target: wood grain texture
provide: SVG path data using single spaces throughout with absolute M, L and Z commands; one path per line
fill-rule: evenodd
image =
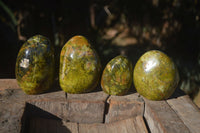
M 124 120 L 116 122 L 104 124 L 79 124 L 79 132 L 82 133 L 148 133 L 148 131 L 146 127 L 143 119 L 142 116 L 138 116 L 134 118 L 131 118 Z
M 0 91 L 0 132 L 3 133 L 10 133 L 8 132 L 15 133 L 19 133 L 21 129 L 21 119 L 23 115 L 25 107 L 25 101 L 19 100 L 17 99 L 21 98 L 25 98 L 26 96 L 22 93 L 21 95 L 21 90 L 15 90 L 7 89 L 3 91 Z
M 108 132 L 110 133 L 114 132 L 125 133 L 144 132 L 144 133 L 148 132 L 147 126 L 152 133 L 186 133 L 191 132 L 198 133 L 200 130 L 200 120 L 199 122 L 200 114 L 200 109 L 192 102 L 188 96 L 180 96 L 177 98 L 173 98 L 166 101 L 151 101 L 141 97 L 136 93 L 129 94 L 124 96 L 109 96 L 102 91 L 82 94 L 67 94 L 62 91 L 50 92 L 37 95 L 27 95 L 19 88 L 15 79 L 0 79 L 0 132 L 10 133 L 47 132 L 55 132 L 66 133 L 70 132 L 81 133 L 100 132 L 104 133 Z M 41 128 L 42 125 L 45 129 Z M 146 118 L 146 124 L 144 121 Z
M 17 80 L 15 79 L 0 79 L 0 90 L 10 89 L 11 88 L 20 89 L 19 85 L 17 84 Z
M 200 131 L 200 111 L 198 107 L 193 103 L 189 97 L 190 96 L 181 96 L 176 99 L 172 99 L 168 100 L 167 101 L 172 108 L 177 114 L 181 119 L 185 125 L 189 128 L 192 133 L 199 133 Z
M 100 92 L 96 92 L 81 94 L 68 94 L 67 97 L 67 105 L 66 103 L 67 109 L 67 119 L 72 122 L 85 123 L 103 123 L 104 114 L 105 106 L 105 102 L 108 96 L 108 95 L 101 91 Z
M 29 133 L 78 133 L 78 124 L 76 123 L 65 122 L 60 120 L 47 119 L 41 118 L 32 118 L 30 121 L 29 129 Z
M 139 94 L 135 93 L 132 93 L 134 94 L 131 94 L 123 96 L 110 96 L 108 100 L 107 101 L 109 105 L 108 113 L 107 113 L 105 121 L 107 123 L 113 122 L 126 119 L 132 117 L 139 116 L 137 115 L 143 116 L 144 110 L 144 102 L 142 98 L 137 95 Z
M 190 132 L 188 128 L 185 126 L 183 122 L 174 111 L 168 104 L 166 101 L 154 101 L 148 100 L 144 98 L 145 102 L 145 111 L 144 115 L 147 121 L 149 127 L 152 133 L 188 133 Z
M 70 100 L 76 100 L 80 101 L 78 100 L 85 101 L 95 101 L 93 102 L 97 101 L 101 101 L 105 102 L 108 96 L 108 94 L 106 94 L 102 91 L 97 91 L 99 92 L 94 92 L 79 94 L 67 94 L 67 99 Z
M 34 95 L 30 96 L 30 97 L 26 102 L 37 107 L 38 108 L 40 108 L 42 110 L 52 114 L 61 119 L 66 119 L 67 115 L 66 117 L 66 112 L 67 110 L 65 104 L 66 106 L 67 101 L 65 95 L 66 94 L 62 91 L 57 91 L 59 92 L 44 93 L 46 94 Z

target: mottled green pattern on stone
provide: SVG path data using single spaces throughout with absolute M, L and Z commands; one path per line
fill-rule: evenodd
M 25 93 L 30 94 L 38 94 L 43 92 L 49 89 L 51 86 L 53 82 L 54 74 L 54 52 L 53 48 L 50 44 L 50 41 L 45 37 L 40 35 L 36 35 L 27 40 L 22 46 L 18 54 L 16 64 L 15 75 L 16 73 L 16 78 L 20 87 L 22 88 Z
M 68 93 L 81 93 L 88 92 L 92 90 L 97 86 L 100 76 L 101 66 L 99 58 L 95 50 L 93 49 L 88 41 L 85 37 L 81 36 L 74 36 L 66 43 L 62 49 L 60 56 L 60 68 L 59 77 L 60 85 L 63 90 Z
M 152 50 L 152 51 L 147 52 L 143 55 L 142 55 L 138 61 L 135 66 L 133 75 L 134 83 L 136 89 L 138 93 L 139 93 L 148 99 L 153 100 L 161 100 L 169 98 L 175 90 L 179 80 L 178 70 L 172 60 L 166 55 L 162 52 L 156 50 Z
M 132 82 L 132 63 L 125 57 L 120 55 L 112 59 L 106 66 L 103 72 L 103 74 L 101 80 L 101 86 L 104 91 L 105 92 L 110 95 L 124 95 L 128 91 L 131 86 Z

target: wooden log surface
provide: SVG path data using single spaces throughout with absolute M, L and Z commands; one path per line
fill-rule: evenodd
M 79 124 L 79 129 L 80 133 L 112 133 L 148 133 L 148 131 L 145 124 L 142 116 L 138 116 L 134 118 L 131 118 L 115 122 L 111 123 L 103 124 Z
M 21 119 L 23 115 L 25 107 L 25 101 L 20 100 L 18 100 L 22 98 L 23 99 L 27 96 L 23 94 L 21 96 L 21 90 L 11 89 L 3 89 L 3 91 L 0 91 L 0 132 L 3 133 L 19 133 L 21 130 Z M 7 84 L 6 85 L 7 87 Z M 10 85 L 9 86 L 10 88 Z
M 166 101 L 151 101 L 144 98 L 145 100 L 145 113 L 144 115 L 147 121 L 149 127 L 151 131 L 151 132 L 156 133 L 176 133 L 181 132 L 179 133 L 185 132 L 183 133 L 188 133 L 190 132 L 188 128 L 186 126 L 174 111 L 167 103 Z
M 105 102 L 108 97 L 108 95 L 101 91 L 99 92 L 95 92 L 83 94 L 67 94 L 67 105 L 66 103 L 67 108 L 67 112 L 66 117 L 69 121 L 73 122 L 84 123 L 103 123 L 104 118 Z
M 13 79 L 0 79 L 0 90 L 11 89 L 9 88 L 16 89 L 20 89 L 19 85 L 17 84 L 17 80 Z
M 148 131 L 146 127 L 142 116 L 137 116 L 137 117 L 124 120 L 116 122 L 104 124 L 102 123 L 84 124 L 80 124 L 58 120 L 47 119 L 41 118 L 33 118 L 30 120 L 29 131 L 27 132 L 32 133 L 47 133 L 51 132 L 56 133 L 80 133 L 96 133 L 100 132 L 105 133 L 148 133 Z
M 126 119 L 132 117 L 139 116 L 137 115 L 143 116 L 144 110 L 144 102 L 142 98 L 137 95 L 139 94 L 135 93 L 133 94 L 131 94 L 123 96 L 110 96 L 107 102 L 109 105 L 108 114 L 107 112 L 105 121 L 106 123 L 115 122 L 117 121 Z
M 5 133 L 9 132 L 13 133 L 42 132 L 70 132 L 74 133 L 97 132 L 123 132 L 127 133 L 138 132 L 162 132 L 166 133 L 175 132 L 192 132 L 196 133 L 200 131 L 200 112 L 198 107 L 190 100 L 188 96 L 180 96 L 177 98 L 171 98 L 167 100 L 155 101 L 148 100 L 140 96 L 136 93 L 131 93 L 124 96 L 109 96 L 101 91 L 82 94 L 67 94 L 60 90 L 59 90 L 38 95 L 26 95 L 19 87 L 15 79 L 0 79 L 0 132 Z
M 60 120 L 47 119 L 43 118 L 39 118 L 35 117 L 30 120 L 30 124 L 29 126 L 30 128 L 28 130 L 29 133 L 78 133 L 78 125 L 77 123 L 67 122 Z
M 191 132 L 195 133 L 199 133 L 200 131 L 200 117 L 199 108 L 192 102 L 188 96 L 182 96 L 175 99 L 173 99 L 167 100 L 167 101 L 172 108 L 177 114 L 183 122 L 190 130 Z

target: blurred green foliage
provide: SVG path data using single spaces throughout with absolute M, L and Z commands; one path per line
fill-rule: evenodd
M 200 49 L 200 1 L 196 0 L 133 0 L 86 0 L 82 1 L 66 0 L 50 0 L 1 0 L 5 5 L 0 7 L 0 40 L 2 45 L 0 58 L 1 63 L 0 70 L 0 77 L 3 78 L 14 77 L 14 70 L 16 55 L 20 47 L 24 43 L 24 38 L 28 38 L 36 34 L 40 34 L 49 37 L 51 41 L 55 46 L 56 51 L 57 69 L 59 65 L 59 55 L 62 47 L 68 39 L 75 35 L 82 35 L 87 37 L 91 42 L 100 56 L 104 67 L 110 59 L 120 54 L 126 55 L 132 61 L 134 66 L 140 56 L 146 51 L 153 49 L 158 49 L 165 52 L 167 54 L 173 59 L 178 67 L 181 79 L 180 86 L 185 92 L 192 95 L 199 91 L 200 81 L 200 63 L 199 65 Z M 7 24 L 13 21 L 14 17 L 16 18 L 18 22 L 15 28 L 17 32 L 12 31 Z M 10 15 L 3 7 L 8 7 L 14 16 Z

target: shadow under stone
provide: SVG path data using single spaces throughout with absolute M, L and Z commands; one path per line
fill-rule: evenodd
M 27 103 L 26 104 L 25 110 L 24 112 L 21 121 L 22 121 L 21 133 L 47 133 L 51 132 L 56 133 L 71 133 L 70 129 L 66 128 L 68 127 L 63 126 L 62 120 L 54 115 L 39 108 L 31 104 Z

